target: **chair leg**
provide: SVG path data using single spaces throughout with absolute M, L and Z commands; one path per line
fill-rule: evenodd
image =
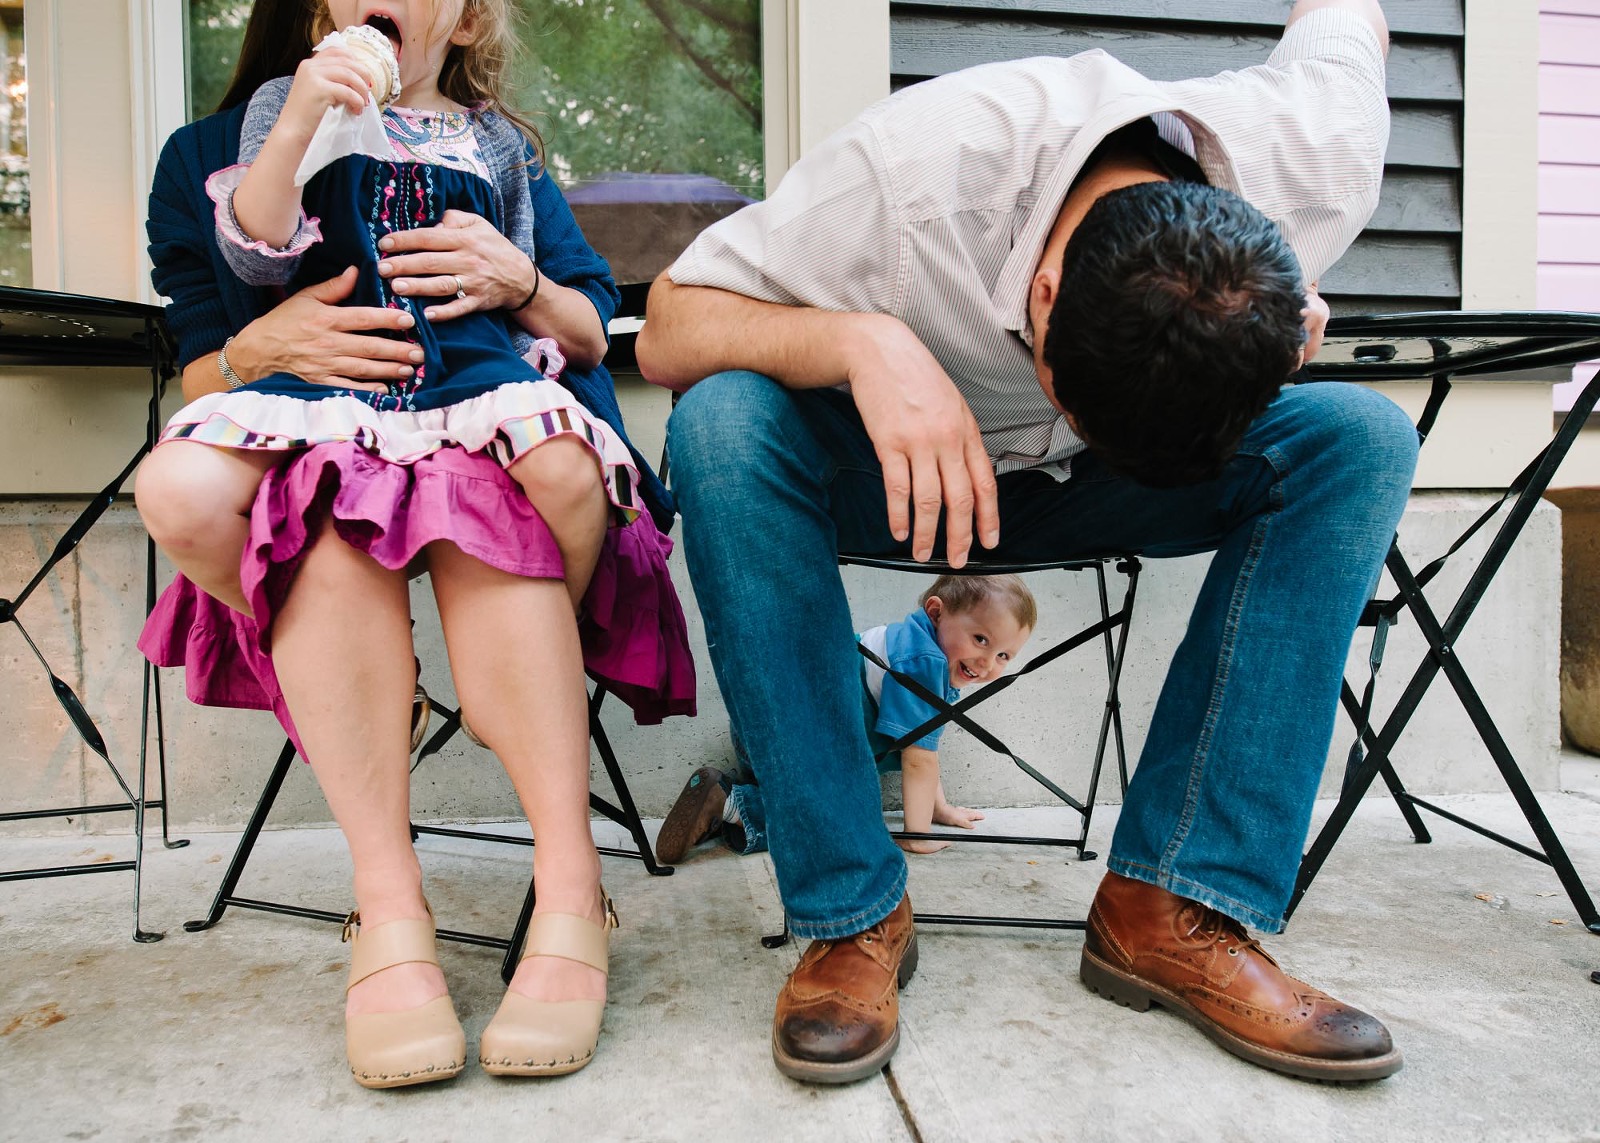
M 783 923 L 782 930 L 777 934 L 763 936 L 760 940 L 762 947 L 769 949 L 776 949 L 788 944 L 791 939 L 791 934 L 787 912 L 783 916 Z
M 526 893 L 502 963 L 501 974 L 503 982 L 509 986 L 520 960 L 520 953 L 526 937 L 535 903 L 535 886 L 531 877 Z
M 292 742 L 286 740 L 254 809 L 215 897 L 208 915 L 203 919 L 186 922 L 183 927 L 186 932 L 204 931 L 217 923 L 230 903 L 263 826 L 280 791 L 285 778 L 296 755 Z
M 1542 854 L 1530 854 L 1552 867 L 1575 910 L 1591 933 L 1600 934 L 1600 913 L 1533 791 L 1457 657 L 1446 656 L 1442 668 L 1488 750 L 1542 849 Z M 1514 844 L 1480 827 L 1473 828 L 1517 849 Z
M 147 781 L 143 742 L 141 742 L 139 762 L 138 793 L 133 802 L 134 818 L 134 836 L 133 901 L 134 925 L 132 939 L 139 943 L 155 943 L 164 939 L 165 933 L 143 930 L 141 920 L 142 867 L 144 853 L 144 841 Z M 151 669 L 147 663 L 146 670 Z
M 1102 637 L 1108 675 L 1108 689 L 1088 788 L 1084 803 L 1078 849 L 1079 860 L 1087 862 L 1098 858 L 1098 852 L 1085 849 L 1088 837 L 1108 740 L 1114 742 L 1118 770 L 1122 792 L 1126 793 L 1128 778 L 1124 739 L 1122 733 L 1120 699 L 1120 677 L 1130 628 L 1140 566 L 1137 561 L 1132 559 L 1118 563 L 1118 567 L 1128 578 L 1117 637 L 1113 640 L 1111 627 L 1105 627 Z M 1102 623 L 1112 620 L 1104 562 L 1095 565 L 1099 603 Z
M 591 737 L 612 784 L 614 792 L 621 806 L 614 806 L 591 793 L 590 800 L 591 806 L 608 818 L 627 829 L 637 848 L 637 853 L 603 847 L 599 851 L 608 855 L 638 857 L 652 876 L 670 876 L 675 867 L 658 864 L 635 803 L 600 718 L 600 710 L 607 692 L 604 686 L 598 684 L 590 702 L 589 714 Z
M 1411 796 L 1405 789 L 1391 762 L 1385 759 L 1379 764 L 1379 771 L 1405 822 L 1418 845 L 1432 842 L 1431 834 L 1412 803 Z M 1377 739 L 1348 681 L 1341 681 L 1341 703 L 1358 730 L 1359 740 L 1357 747 L 1370 750 Z M 1348 771 L 1347 779 L 1353 775 L 1354 771 Z M 1358 756 L 1355 765 L 1361 764 Z

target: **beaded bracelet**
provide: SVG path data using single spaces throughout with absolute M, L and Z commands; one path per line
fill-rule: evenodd
M 542 281 L 542 275 L 536 264 L 530 257 L 530 263 L 533 267 L 535 272 L 535 282 L 529 293 L 518 306 L 514 307 L 513 312 L 519 312 L 527 308 L 537 298 Z

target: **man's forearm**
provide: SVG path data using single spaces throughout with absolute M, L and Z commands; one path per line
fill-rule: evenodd
M 636 344 L 641 374 L 654 384 L 680 391 L 715 373 L 735 369 L 747 369 L 765 374 L 792 388 L 832 386 L 844 382 L 859 354 L 851 348 L 887 331 L 886 323 L 900 324 L 884 315 L 841 313 L 765 302 L 720 289 L 678 285 L 663 273 L 651 288 L 645 322 Z

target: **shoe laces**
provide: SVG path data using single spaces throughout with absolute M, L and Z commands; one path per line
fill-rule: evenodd
M 836 947 L 853 943 L 869 958 L 882 964 L 888 964 L 889 948 L 886 931 L 887 919 L 860 932 L 839 938 L 814 940 L 807 948 L 802 963 L 815 963 Z
M 1257 940 L 1249 936 L 1242 924 L 1214 909 L 1195 903 L 1185 907 L 1178 917 L 1179 925 L 1188 924 L 1183 934 L 1186 939 L 1219 945 L 1227 951 L 1228 955 L 1236 957 L 1251 949 L 1275 965 L 1273 958 L 1262 948 Z

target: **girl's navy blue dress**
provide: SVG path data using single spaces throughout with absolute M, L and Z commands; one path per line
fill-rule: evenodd
M 174 415 L 162 437 L 244 449 L 299 450 L 322 444 L 351 442 L 395 463 L 409 464 L 449 444 L 487 454 L 506 467 L 551 436 L 574 434 L 596 451 L 613 504 L 630 520 L 643 508 L 636 469 L 625 440 L 557 381 L 565 363 L 555 342 L 541 339 L 527 355 L 518 352 L 519 328 L 503 310 L 481 311 L 434 323 L 424 310 L 450 299 L 398 297 L 378 273 L 379 241 L 391 232 L 440 225 L 447 209 L 473 213 L 506 232 L 505 209 L 478 139 L 473 113 L 389 108 L 383 118 L 396 157 L 349 156 L 335 161 L 306 183 L 301 224 L 285 248 L 275 249 L 246 235 L 234 220 L 231 197 L 248 170 L 248 162 L 213 175 L 207 189 L 216 202 L 219 238 L 236 270 L 250 281 L 280 282 L 288 292 L 335 277 L 353 264 L 359 277 L 349 304 L 407 309 L 416 322 L 404 337 L 425 352 L 414 376 L 381 392 L 334 388 L 281 372 L 229 392 L 205 395 Z M 526 177 L 520 170 L 500 181 L 511 186 Z

